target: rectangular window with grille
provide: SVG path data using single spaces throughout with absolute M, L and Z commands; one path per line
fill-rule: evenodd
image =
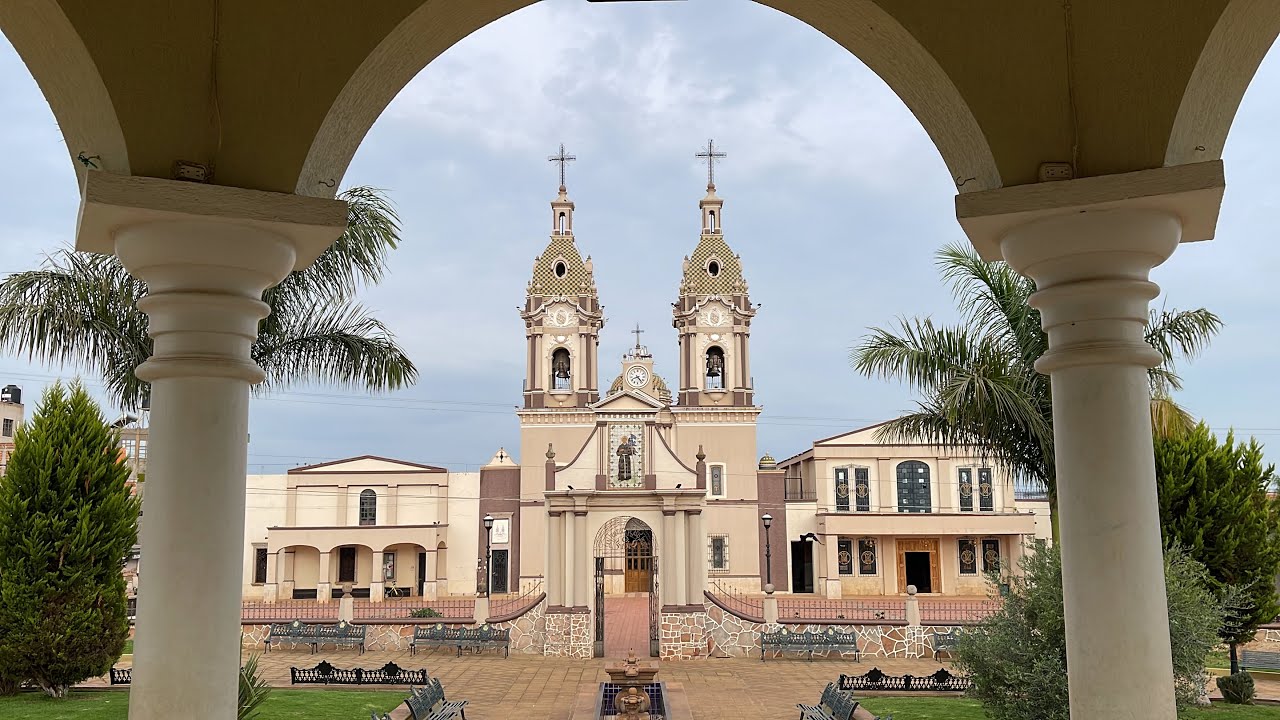
M 853 549 L 853 540 L 840 537 L 837 544 L 838 554 L 839 575 L 852 575 L 854 566 Z
M 3 419 L 3 428 L 1 434 L 5 437 L 12 437 L 14 432 L 14 421 L 10 418 Z
M 978 485 L 980 505 L 980 510 L 989 512 L 994 510 L 994 489 L 991 468 L 980 468 L 978 471 Z
M 710 538 L 709 549 L 709 557 L 708 568 L 710 573 L 715 574 L 720 574 L 727 573 L 729 569 L 728 550 L 728 537 L 724 535 L 712 535 Z
M 837 468 L 835 471 L 835 487 L 836 509 L 839 512 L 848 512 L 850 509 L 850 497 L 849 474 L 848 468 Z
M 973 473 L 972 468 L 961 468 L 959 471 L 959 501 L 960 505 L 959 509 L 963 512 L 973 511 Z
M 869 471 L 867 468 L 854 468 L 855 486 L 854 490 L 856 501 L 856 510 L 860 512 L 870 512 L 870 494 Z
M 721 465 L 714 465 L 710 467 L 710 495 L 719 497 L 724 495 L 724 467 Z
M 876 542 L 874 538 L 861 538 L 858 542 L 858 566 L 860 575 L 875 575 L 877 572 L 877 563 Z
M 1001 562 L 1000 543 L 999 539 L 995 538 L 987 538 L 982 541 L 983 561 L 984 572 L 995 572 L 999 571 Z
M 973 539 L 967 538 L 960 538 L 958 542 L 959 568 L 959 575 L 978 575 L 978 565 L 977 558 L 976 543 Z
M 267 581 L 268 567 L 268 551 L 266 547 L 254 547 L 254 577 L 253 582 L 256 584 L 265 584 Z

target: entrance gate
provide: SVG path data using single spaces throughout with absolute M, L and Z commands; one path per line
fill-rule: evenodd
M 650 657 L 658 657 L 660 630 L 658 564 L 652 529 L 642 521 L 635 518 L 620 517 L 611 519 L 597 533 L 594 551 L 595 559 L 593 653 L 594 657 L 605 657 L 605 594 L 648 592 L 648 629 Z

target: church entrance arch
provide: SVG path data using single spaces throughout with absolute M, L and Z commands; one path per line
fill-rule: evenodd
M 594 544 L 594 618 L 593 641 L 595 657 L 605 657 L 606 653 L 625 654 L 647 639 L 650 657 L 658 657 L 660 628 L 658 581 L 658 561 L 653 530 L 639 518 L 622 516 L 610 519 L 597 532 Z M 606 633 L 606 621 L 611 624 Z

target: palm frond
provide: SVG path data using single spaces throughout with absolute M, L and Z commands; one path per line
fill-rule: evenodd
M 290 315 L 270 333 L 262 333 L 253 347 L 253 357 L 268 375 L 260 389 L 280 388 L 302 380 L 312 380 L 373 390 L 390 390 L 411 384 L 417 379 L 417 370 L 385 325 L 371 316 L 363 307 L 351 302 L 336 305 L 318 306 L 306 312 Z

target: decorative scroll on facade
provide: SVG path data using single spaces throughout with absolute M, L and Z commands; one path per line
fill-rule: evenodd
M 610 428 L 610 465 L 609 486 L 615 488 L 641 488 L 644 483 L 644 467 L 643 426 L 638 424 L 612 424 Z

